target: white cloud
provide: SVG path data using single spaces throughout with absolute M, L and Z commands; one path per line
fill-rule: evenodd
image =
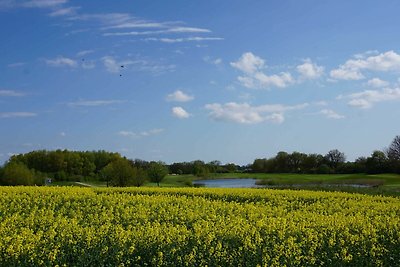
M 74 16 L 69 17 L 68 20 L 73 21 L 92 21 L 100 23 L 104 25 L 111 26 L 119 25 L 136 19 L 129 14 L 127 13 L 98 13 L 96 14 L 78 14 Z
M 256 81 L 263 87 L 275 86 L 278 87 L 282 88 L 286 87 L 290 84 L 293 83 L 293 79 L 290 73 L 286 72 L 283 72 L 279 74 L 269 75 L 267 75 L 261 72 L 259 72 L 254 75 L 255 81 Z
M 207 56 L 203 58 L 204 61 L 208 63 L 213 64 L 217 66 L 221 64 L 222 63 L 222 59 L 220 58 L 213 59 L 209 56 Z
M 330 72 L 330 76 L 335 79 L 342 80 L 358 80 L 366 78 L 361 71 L 365 70 L 385 72 L 390 71 L 400 71 L 400 55 L 393 51 L 387 51 L 387 52 L 372 56 L 366 57 L 359 57 L 355 59 L 351 59 L 345 62 L 345 64 L 339 66 L 339 68 L 335 69 Z
M 367 84 L 368 86 L 378 88 L 387 86 L 390 84 L 386 81 L 382 80 L 378 78 L 375 78 L 368 80 Z
M 173 93 L 168 95 L 167 94 L 166 100 L 172 102 L 186 102 L 190 101 L 194 99 L 194 97 L 186 94 L 180 90 L 178 90 Z
M 159 134 L 163 132 L 164 130 L 165 129 L 158 128 L 147 131 L 138 132 L 126 131 L 122 131 L 118 132 L 118 135 L 129 137 L 138 138 L 142 137 L 146 137 Z
M 157 41 L 167 43 L 173 43 L 188 42 L 192 42 L 211 41 L 217 41 L 224 40 L 224 38 L 218 37 L 188 37 L 184 38 L 147 38 L 143 40 L 146 41 Z
M 183 22 L 177 21 L 158 22 L 137 18 L 128 13 L 99 13 L 95 14 L 78 14 L 67 18 L 71 21 L 91 21 L 99 23 L 103 25 L 102 30 L 108 30 L 109 32 L 104 33 L 103 36 L 142 36 L 149 35 L 172 34 L 198 34 L 211 33 L 211 30 L 203 28 L 183 26 Z M 144 41 L 158 41 L 167 43 L 171 43 L 195 41 L 204 41 L 223 40 L 223 38 L 213 37 L 205 37 L 193 36 L 195 37 L 175 38 L 149 38 Z M 109 30 L 122 30 L 125 29 L 135 29 L 134 31 L 118 32 L 112 32 Z
M 330 71 L 330 75 L 333 79 L 344 80 L 360 80 L 365 78 L 362 74 L 358 69 L 353 69 L 343 65 L 342 65 L 337 69 L 335 69 Z
M 52 17 L 66 16 L 70 16 L 76 14 L 76 11 L 81 7 L 68 7 L 66 8 L 60 8 L 55 10 L 48 15 Z
M 288 111 L 295 110 L 299 110 L 304 108 L 308 106 L 307 103 L 291 106 L 287 106 L 279 104 L 270 105 L 252 106 L 247 103 L 242 103 L 228 102 L 230 103 L 222 104 L 216 103 L 212 104 L 208 104 L 204 107 L 211 112 L 209 112 L 209 117 L 214 120 L 219 121 L 227 121 L 244 124 L 251 124 L 260 123 L 265 121 L 269 121 L 275 123 L 282 123 L 284 120 L 284 113 Z
M 112 32 L 104 33 L 103 36 L 131 36 L 150 35 L 165 34 L 186 33 L 210 33 L 211 31 L 207 29 L 198 28 L 190 27 L 173 27 L 171 28 L 162 30 L 142 31 L 119 32 Z
M 284 122 L 285 118 L 283 114 L 281 113 L 273 113 L 273 114 L 266 116 L 265 119 L 267 121 L 269 121 L 273 123 L 280 124 Z
M 365 99 L 359 98 L 357 99 L 353 99 L 348 102 L 349 105 L 355 107 L 364 109 L 368 109 L 368 108 L 372 107 L 372 103 Z
M 65 137 L 66 135 L 66 133 L 64 132 L 60 132 L 60 134 L 58 134 L 62 137 Z
M 68 0 L 32 0 L 28 1 L 7 1 L 8 3 L 12 3 L 11 5 L 15 7 L 19 7 L 34 8 L 51 8 L 59 6 L 68 2 Z
M 77 64 L 76 60 L 75 60 L 61 56 L 56 57 L 58 58 L 45 60 L 47 65 L 57 67 L 67 66 L 68 67 L 76 67 L 77 65 Z
M 218 65 L 222 63 L 222 59 L 220 58 L 218 58 L 212 61 L 212 63 L 216 65 Z
M 94 52 L 94 50 L 84 50 L 80 51 L 76 54 L 78 58 L 79 57 L 82 57 L 86 55 L 90 54 Z
M 247 52 L 243 54 L 242 55 L 237 62 L 234 62 L 230 63 L 232 67 L 238 69 L 247 74 L 253 74 L 264 68 L 265 61 L 259 57 L 250 52 Z
M 152 72 L 153 74 L 157 74 L 174 71 L 176 66 L 174 65 L 165 65 L 157 62 L 153 62 L 141 59 L 137 60 L 129 60 L 131 59 L 121 61 L 117 61 L 114 57 L 108 56 L 102 58 L 103 63 L 106 68 L 108 72 L 114 73 L 118 73 L 123 69 L 131 69 L 135 71 L 139 71 Z
M 367 57 L 372 55 L 376 55 L 379 54 L 379 51 L 375 50 L 368 50 L 368 51 L 361 53 L 356 54 L 355 53 L 354 58 L 359 59 L 363 59 Z
M 119 72 L 121 66 L 114 58 L 110 56 L 107 56 L 102 58 L 104 66 L 106 67 L 107 71 L 112 72 L 110 73 L 115 73 Z
M 80 101 L 70 102 L 69 101 L 68 106 L 75 107 L 87 107 L 104 106 L 111 105 L 121 103 L 125 102 L 124 101 L 118 100 L 91 100 L 87 101 L 83 100 L 78 100 Z
M 267 88 L 273 86 L 283 88 L 289 85 L 294 82 L 294 81 L 290 73 L 286 72 L 283 72 L 279 74 L 267 75 L 262 71 L 265 66 L 265 61 L 259 57 L 254 55 L 250 52 L 246 52 L 241 56 L 237 62 L 230 62 L 231 66 L 243 72 L 245 76 L 238 76 L 239 82 L 244 86 L 248 88 Z
M 380 90 L 366 90 L 361 92 L 350 94 L 346 96 L 340 96 L 340 100 L 345 98 L 350 99 L 348 103 L 351 106 L 364 109 L 370 108 L 376 103 L 390 101 L 400 100 L 400 88 L 396 88 L 392 89 L 388 88 Z
M 300 74 L 302 79 L 316 79 L 322 76 L 324 72 L 324 67 L 320 66 L 319 66 L 311 61 L 310 59 L 306 59 L 303 64 L 297 66 L 296 68 L 297 70 Z
M 59 7 L 68 2 L 68 0 L 0 0 L 0 8 L 55 8 Z
M 0 98 L 1 96 L 10 97 L 18 97 L 25 96 L 25 94 L 23 93 L 12 90 L 1 90 L 0 88 Z
M 324 109 L 319 112 L 319 113 L 326 116 L 327 118 L 334 119 L 342 119 L 346 117 L 344 116 L 339 114 L 332 110 L 328 109 Z
M 0 114 L 0 118 L 20 118 L 29 117 L 33 117 L 37 116 L 37 113 L 27 112 L 3 112 L 1 113 Z
M 132 17 L 128 17 L 128 14 L 123 14 L 127 16 L 125 21 L 130 21 L 128 22 L 122 22 L 116 25 L 114 25 L 104 28 L 107 29 L 120 29 L 139 28 L 166 28 L 170 26 L 171 25 L 170 23 L 166 23 L 154 22 L 143 20 L 138 20 Z
M 95 68 L 96 65 L 94 61 L 85 61 L 81 63 L 81 67 L 85 69 L 91 69 Z
M 185 110 L 181 107 L 173 107 L 172 110 L 172 115 L 178 118 L 183 119 L 189 118 L 192 115 L 190 114 Z

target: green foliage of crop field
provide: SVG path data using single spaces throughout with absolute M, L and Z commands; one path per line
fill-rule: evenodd
M 400 266 L 400 198 L 343 193 L 281 190 L 180 188 L 121 188 L 23 187 L 2 187 L 0 191 L 0 266 L 216 266 Z

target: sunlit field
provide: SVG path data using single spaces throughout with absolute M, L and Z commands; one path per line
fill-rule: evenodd
M 26 187 L 1 187 L 0 192 L 0 266 L 207 266 L 398 266 L 400 262 L 400 198 L 345 193 L 259 189 L 151 188 L 128 188 Z

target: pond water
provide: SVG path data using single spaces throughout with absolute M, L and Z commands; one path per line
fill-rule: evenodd
M 257 179 L 249 178 L 239 178 L 233 179 L 219 179 L 201 180 L 197 180 L 193 181 L 193 185 L 198 187 L 219 188 L 263 188 L 261 187 L 268 188 L 296 188 L 319 187 L 345 187 L 362 188 L 366 188 L 371 187 L 370 185 L 360 184 L 311 184 L 313 183 L 305 184 L 295 184 L 263 185 L 257 185 L 256 183 Z
M 239 179 L 221 179 L 201 180 L 197 180 L 193 181 L 193 185 L 197 186 L 201 186 L 213 188 L 245 188 L 264 187 L 262 186 L 256 185 L 256 179 L 249 178 L 243 179 L 237 178 Z

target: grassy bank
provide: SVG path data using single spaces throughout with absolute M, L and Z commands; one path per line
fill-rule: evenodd
M 375 175 L 361 174 L 277 174 L 255 173 L 230 173 L 218 174 L 211 174 L 207 177 L 197 177 L 193 175 L 167 175 L 160 184 L 160 187 L 191 187 L 194 180 L 207 179 L 251 178 L 258 180 L 257 184 L 280 189 L 304 189 L 313 190 L 334 191 L 355 192 L 367 194 L 400 195 L 400 175 L 396 174 L 379 174 Z M 52 185 L 61 186 L 78 186 L 82 187 L 84 185 L 74 182 L 56 182 Z M 83 182 L 93 187 L 106 187 L 106 183 L 98 181 Z M 149 187 L 157 187 L 156 183 L 147 182 L 144 186 Z M 354 185 L 359 185 L 361 188 L 354 188 Z

